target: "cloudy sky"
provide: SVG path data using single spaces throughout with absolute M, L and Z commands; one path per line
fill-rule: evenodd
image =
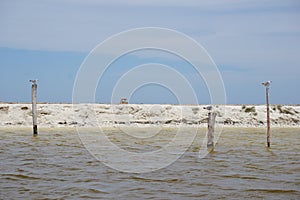
M 296 0 L 264 0 L 240 1 L 230 0 L 216 1 L 206 0 L 202 1 L 196 0 L 183 1 L 177 0 L 109 0 L 0 0 L 0 93 L 0 101 L 30 102 L 30 86 L 29 79 L 35 78 L 39 79 L 38 101 L 51 102 L 72 102 L 73 85 L 80 67 L 89 54 L 98 44 L 119 33 L 132 29 L 147 27 L 159 27 L 177 31 L 193 39 L 203 46 L 216 65 L 222 77 L 224 83 L 228 104 L 261 104 L 265 103 L 264 88 L 260 82 L 267 80 L 272 80 L 271 93 L 271 102 L 278 104 L 300 104 L 300 93 L 298 88 L 300 84 L 300 2 Z M 126 72 L 138 66 L 149 63 L 160 63 L 174 69 L 188 80 L 195 92 L 199 102 L 204 104 L 212 102 L 204 79 L 185 61 L 167 52 L 161 52 L 153 50 L 145 50 L 124 56 L 112 64 L 99 84 L 95 93 L 96 102 L 111 102 L 112 92 L 116 84 Z M 159 85 L 159 84 L 147 84 L 138 88 L 128 97 L 132 103 L 190 103 L 186 97 L 182 102 L 171 87 Z M 166 80 L 173 80 L 172 87 L 185 91 L 183 87 L 172 73 L 165 73 Z M 135 79 L 143 79 L 143 76 L 154 77 L 157 70 L 153 71 L 148 72 Z M 129 41 L 120 42 L 120 47 Z M 177 46 L 182 46 L 174 41 Z

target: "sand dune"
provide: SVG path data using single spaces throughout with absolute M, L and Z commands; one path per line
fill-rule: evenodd
M 204 109 L 205 105 L 175 105 L 121 104 L 118 105 L 104 104 L 38 104 L 38 125 L 41 127 L 87 126 L 85 127 L 101 126 L 106 127 L 119 125 L 128 126 L 152 126 L 156 125 L 171 126 L 178 126 L 182 125 L 191 126 L 206 126 L 208 110 Z M 217 123 L 227 125 L 225 126 L 251 127 L 266 126 L 266 105 L 227 105 L 225 106 L 216 106 L 215 109 L 218 112 Z M 13 127 L 17 126 L 24 127 L 32 125 L 31 104 L 16 104 L 2 103 L 0 106 L 0 127 Z M 271 105 L 271 125 L 278 127 L 300 127 L 300 106 Z

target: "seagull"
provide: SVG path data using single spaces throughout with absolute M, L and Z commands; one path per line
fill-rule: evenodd
M 263 86 L 269 87 L 272 82 L 273 81 L 265 81 L 267 82 L 263 82 L 262 85 L 265 85 Z
M 33 79 L 35 80 L 29 80 L 30 82 L 35 83 L 39 80 L 37 79 Z

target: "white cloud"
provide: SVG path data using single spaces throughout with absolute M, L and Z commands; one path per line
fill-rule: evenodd
M 204 1 L 192 0 L 188 1 L 172 0 L 160 1 L 156 0 L 148 1 L 133 0 L 129 1 L 119 0 L 109 1 L 87 0 L 63 0 L 41 1 L 27 0 L 29 1 L 0 1 L 0 46 L 4 47 L 28 49 L 60 51 L 81 51 L 88 52 L 99 43 L 114 34 L 132 28 L 147 26 L 165 27 L 177 30 L 189 35 L 194 38 L 206 48 L 218 65 L 231 65 L 241 67 L 248 67 L 269 69 L 275 66 L 281 66 L 286 62 L 290 64 L 289 68 L 294 70 L 300 63 L 297 53 L 300 49 L 299 41 L 300 33 L 299 19 L 300 13 L 296 11 L 300 4 L 296 1 L 262 1 L 258 0 L 250 1 L 237 1 L 233 0 L 221 1 Z M 169 43 L 183 48 L 188 48 L 169 37 Z M 123 46 L 131 40 L 122 42 Z
M 87 0 L 67 0 L 37 1 L 30 0 L 26 1 L 7 1 L 1 2 L 0 35 L 0 45 L 8 47 L 33 49 L 79 51 L 88 51 L 101 41 L 113 34 L 132 28 L 147 26 L 158 26 L 170 28 L 197 36 L 213 36 L 213 38 L 228 35 L 242 35 L 256 33 L 262 33 L 284 31 L 299 31 L 298 25 L 299 14 L 284 14 L 278 13 L 278 8 L 292 7 L 293 1 L 236 1 L 232 0 L 222 1 L 202 1 L 194 0 L 186 1 L 172 0 L 160 1 L 156 0 L 148 1 L 133 0 L 129 1 L 119 0 L 109 1 Z M 267 9 L 269 10 L 263 13 L 260 11 Z

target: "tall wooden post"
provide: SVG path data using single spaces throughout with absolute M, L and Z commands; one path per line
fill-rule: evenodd
M 267 146 L 270 147 L 270 116 L 269 101 L 269 89 L 270 85 L 272 82 L 273 81 L 268 81 L 263 83 L 262 83 L 266 88 L 266 102 L 267 106 L 266 104 L 267 108 Z
M 270 147 L 270 116 L 269 101 L 269 87 L 266 87 L 266 96 L 267 112 L 267 146 Z
M 208 114 L 208 125 L 207 142 L 207 147 L 208 151 L 212 151 L 214 148 L 214 132 L 215 120 L 217 113 L 213 111 L 210 111 Z
M 33 136 L 37 136 L 38 135 L 37 124 L 37 108 L 36 104 L 37 90 L 37 83 L 36 85 L 37 80 L 30 80 L 31 83 L 32 81 L 32 110 L 33 126 Z

